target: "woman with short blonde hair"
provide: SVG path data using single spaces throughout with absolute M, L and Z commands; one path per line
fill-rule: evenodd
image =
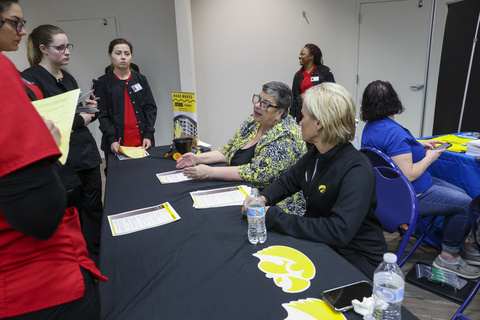
M 308 90 L 303 96 L 304 103 L 309 113 L 322 122 L 324 128 L 321 134 L 322 143 L 347 143 L 355 138 L 355 104 L 351 96 L 346 89 L 339 85 L 334 83 L 324 83 Z
M 267 208 L 266 221 L 267 228 L 292 236 L 328 244 L 371 279 L 375 269 L 382 260 L 383 255 L 387 248 L 380 221 L 375 214 L 376 203 L 375 175 L 370 161 L 349 142 L 355 135 L 355 104 L 350 94 L 341 85 L 330 83 L 323 83 L 306 91 L 303 102 L 301 126 L 303 140 L 312 144 L 307 153 L 275 182 L 265 189 L 261 194 L 267 204 L 272 206 Z M 284 198 L 302 189 L 307 203 L 305 216 L 288 215 L 276 204 Z M 245 203 L 242 212 L 245 214 Z

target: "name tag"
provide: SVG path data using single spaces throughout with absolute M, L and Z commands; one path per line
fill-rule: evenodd
M 311 79 L 312 82 L 317 81 L 319 81 L 319 76 L 312 76 Z
M 132 89 L 135 91 L 133 92 L 137 92 L 143 89 L 141 85 L 138 83 L 134 85 L 133 84 Z

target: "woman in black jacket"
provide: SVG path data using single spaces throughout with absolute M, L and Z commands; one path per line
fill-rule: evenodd
M 66 163 L 62 168 L 60 175 L 68 194 L 67 207 L 75 206 L 80 213 L 83 233 L 90 253 L 95 255 L 99 254 L 101 222 L 103 209 L 102 200 L 102 187 L 100 165 L 102 161 L 95 141 L 87 126 L 92 122 L 96 120 L 95 113 L 83 113 L 75 113 L 71 132 L 68 157 Z M 68 64 L 73 46 L 62 29 L 52 25 L 41 25 L 34 29 L 29 36 L 27 41 L 28 59 L 31 67 L 22 72 L 22 76 L 26 79 L 33 82 L 41 91 L 44 98 L 50 97 L 80 88 L 73 76 L 62 68 Z M 96 108 L 97 104 L 94 97 L 86 100 L 88 105 Z
M 355 104 L 349 93 L 341 85 L 330 83 L 323 83 L 308 90 L 304 95 L 301 126 L 303 140 L 313 145 L 306 154 L 277 180 L 260 193 L 266 204 L 271 206 L 266 208 L 266 228 L 295 237 L 307 239 L 327 244 L 371 279 L 387 248 L 381 224 L 375 213 L 377 203 L 374 171 L 368 158 L 352 146 L 349 141 L 353 139 L 355 132 Z M 303 216 L 288 214 L 276 205 L 281 200 L 302 189 L 306 202 L 306 212 Z M 246 212 L 245 203 L 241 213 Z
M 111 40 L 109 47 L 109 55 L 113 68 L 113 72 L 109 72 L 99 78 L 96 93 L 98 98 L 100 112 L 99 116 L 100 128 L 103 134 L 101 147 L 107 155 L 111 153 L 118 154 L 120 145 L 135 147 L 140 146 L 146 150 L 154 145 L 154 127 L 157 113 L 157 109 L 154 98 L 146 77 L 139 73 L 132 71 L 131 62 L 133 49 L 132 44 L 123 38 Z
M 335 82 L 333 74 L 329 67 L 325 66 L 323 63 L 323 55 L 319 47 L 314 44 L 306 44 L 302 49 L 299 56 L 299 62 L 301 66 L 300 70 L 294 75 L 292 90 L 294 100 L 289 114 L 296 119 L 298 124 L 301 120 L 302 116 L 301 113 L 302 105 L 301 94 L 305 93 L 306 90 L 314 86 L 324 82 Z

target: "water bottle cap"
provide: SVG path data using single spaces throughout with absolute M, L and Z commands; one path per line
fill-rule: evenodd
M 391 253 L 385 253 L 383 257 L 385 262 L 390 263 L 396 263 L 397 259 L 397 256 L 395 254 Z

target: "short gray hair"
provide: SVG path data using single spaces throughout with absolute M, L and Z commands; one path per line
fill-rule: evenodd
M 292 103 L 293 99 L 292 91 L 289 86 L 281 82 L 273 81 L 267 83 L 262 86 L 262 91 L 272 95 L 276 101 L 276 106 L 277 110 L 285 109 L 282 115 L 282 119 L 288 116 L 290 107 Z

